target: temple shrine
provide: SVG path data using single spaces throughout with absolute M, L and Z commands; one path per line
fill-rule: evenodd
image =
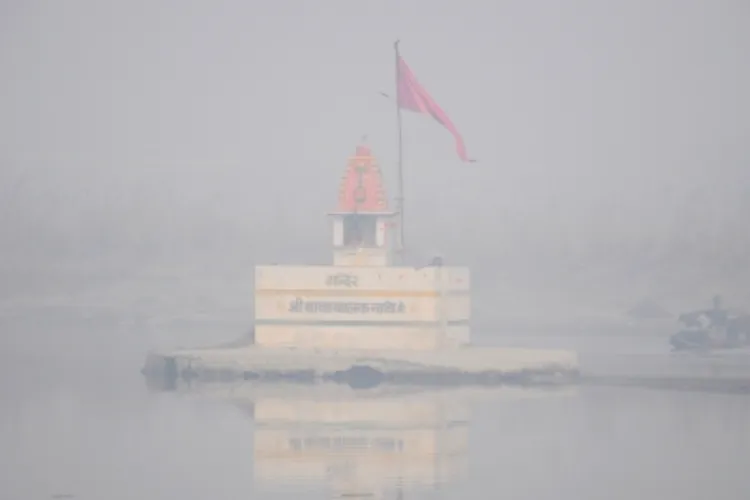
M 280 265 L 257 266 L 255 274 L 255 342 L 257 346 L 326 349 L 366 349 L 429 350 L 469 344 L 470 295 L 468 269 L 463 267 L 445 267 L 439 264 L 416 268 L 396 262 L 400 247 L 397 212 L 390 209 L 382 173 L 368 145 L 359 145 L 349 159 L 340 183 L 338 202 L 335 211 L 328 214 L 332 224 L 332 264 L 312 266 Z

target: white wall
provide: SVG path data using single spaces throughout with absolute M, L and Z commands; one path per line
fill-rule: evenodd
M 256 270 L 255 310 L 256 318 L 256 343 L 260 345 L 360 349 L 433 349 L 443 346 L 467 343 L 470 308 L 468 270 L 459 268 L 357 267 L 315 266 L 258 266 Z M 339 276 L 339 282 L 330 278 Z

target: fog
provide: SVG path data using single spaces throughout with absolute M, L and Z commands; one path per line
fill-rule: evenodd
M 427 116 L 404 115 L 406 224 L 407 244 L 415 262 L 437 255 L 472 268 L 477 297 L 491 297 L 503 290 L 507 307 L 552 305 L 565 298 L 571 306 L 619 310 L 648 295 L 669 304 L 696 305 L 721 292 L 732 302 L 746 301 L 750 242 L 746 229 L 750 205 L 748 154 L 750 72 L 747 63 L 750 17 L 746 2 L 697 0 L 605 2 L 440 1 L 196 2 L 3 1 L 0 5 L 0 165 L 2 252 L 6 295 L 25 287 L 39 293 L 116 271 L 125 277 L 153 269 L 233 274 L 251 279 L 256 262 L 329 262 L 330 233 L 324 213 L 334 208 L 340 175 L 357 142 L 366 135 L 384 170 L 391 198 L 396 186 L 396 133 L 394 104 L 378 94 L 394 89 L 394 40 L 400 39 L 403 58 L 456 124 L 477 164 L 462 164 L 456 156 L 450 135 Z M 48 280 L 64 271 L 66 279 Z
M 427 115 L 403 113 L 407 256 L 417 266 L 440 254 L 447 264 L 469 265 L 472 275 L 472 341 L 479 345 L 563 348 L 577 351 L 583 372 L 710 377 L 748 377 L 748 356 L 669 356 L 667 337 L 652 324 L 627 323 L 626 309 L 649 297 L 673 314 L 708 305 L 713 294 L 722 294 L 727 305 L 750 309 L 750 145 L 750 68 L 750 3 L 742 0 L 398 1 L 0 0 L 0 498 L 293 498 L 260 490 L 260 459 L 279 459 L 288 434 L 299 442 L 345 434 L 356 441 L 418 444 L 399 457 L 347 459 L 321 450 L 312 465 L 324 479 L 305 498 L 333 498 L 321 483 L 345 482 L 359 461 L 364 471 L 396 469 L 400 489 L 410 473 L 443 474 L 439 443 L 457 447 L 445 461 L 467 462 L 464 479 L 431 487 L 430 498 L 476 497 L 489 489 L 514 498 L 745 499 L 749 490 L 750 406 L 746 396 L 575 385 L 553 399 L 532 390 L 501 388 L 463 416 L 450 416 L 465 389 L 432 394 L 299 386 L 285 395 L 272 394 L 279 386 L 211 387 L 208 402 L 183 393 L 149 395 L 138 371 L 148 350 L 215 344 L 236 339 L 253 325 L 253 269 L 257 263 L 331 263 L 331 230 L 325 214 L 335 209 L 341 174 L 364 135 L 383 168 L 391 203 L 397 187 L 397 125 L 393 94 L 395 85 L 394 40 L 408 65 L 462 133 L 474 164 L 459 161 L 450 134 Z M 286 427 L 253 426 L 263 402 L 278 409 Z M 556 327 L 535 337 L 506 327 L 524 324 Z M 286 475 L 309 458 L 269 460 Z M 317 414 L 295 403 L 320 397 Z M 275 487 L 295 485 L 281 473 Z M 347 411 L 368 421 L 346 421 Z M 611 333 L 626 323 L 628 335 Z

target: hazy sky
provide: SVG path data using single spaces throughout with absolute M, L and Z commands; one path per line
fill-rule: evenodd
M 697 0 L 607 1 L 338 1 L 54 1 L 0 0 L 0 175 L 7 219 L 41 225 L 22 238 L 74 232 L 78 242 L 96 241 L 103 229 L 134 240 L 157 231 L 165 238 L 227 226 L 233 237 L 246 232 L 247 240 L 226 243 L 275 250 L 298 242 L 326 259 L 329 239 L 324 213 L 335 206 L 338 179 L 360 136 L 367 134 L 391 187 L 395 186 L 395 112 L 391 103 L 377 94 L 394 88 L 394 39 L 401 39 L 402 56 L 463 133 L 473 164 L 459 163 L 450 135 L 427 116 L 404 116 L 408 238 L 420 248 L 469 258 L 541 238 L 581 245 L 609 229 L 622 239 L 649 238 L 674 225 L 687 197 L 702 188 L 702 206 L 723 224 L 748 186 L 750 5 L 746 2 Z

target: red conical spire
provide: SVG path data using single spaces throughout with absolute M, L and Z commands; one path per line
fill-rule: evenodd
M 338 212 L 344 212 L 361 213 L 384 212 L 388 210 L 388 204 L 381 172 L 375 158 L 372 154 L 369 145 L 362 143 L 357 146 L 355 156 L 350 157 L 340 186 L 338 206 Z

